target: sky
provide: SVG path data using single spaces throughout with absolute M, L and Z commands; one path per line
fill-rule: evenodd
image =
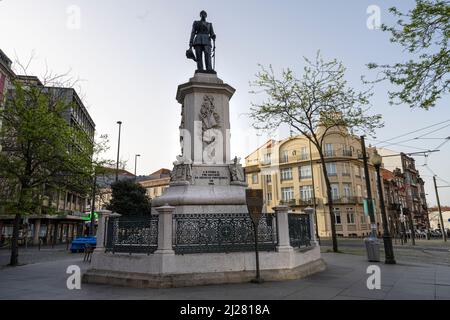
M 0 0 L 0 47 L 11 59 L 25 63 L 34 56 L 26 73 L 42 76 L 47 68 L 55 73 L 69 73 L 78 79 L 77 89 L 96 124 L 97 134 L 109 134 L 110 149 L 105 156 L 115 160 L 117 150 L 118 120 L 123 121 L 121 139 L 121 159 L 127 162 L 127 169 L 134 173 L 134 155 L 140 154 L 137 171 L 139 175 L 149 174 L 163 167 L 170 169 L 180 151 L 179 142 L 180 106 L 175 99 L 177 87 L 194 75 L 195 63 L 185 58 L 192 22 L 197 19 L 201 10 L 208 11 L 208 21 L 212 22 L 217 36 L 216 70 L 220 78 L 235 88 L 236 92 L 230 103 L 231 137 L 231 154 L 243 158 L 268 139 L 267 135 L 253 130 L 248 114 L 251 103 L 260 99 L 249 92 L 259 64 L 273 66 L 276 71 L 289 67 L 300 76 L 304 57 L 314 58 L 319 49 L 325 59 L 339 59 L 347 68 L 346 75 L 350 85 L 360 90 L 367 88 L 361 82 L 361 76 L 376 77 L 366 67 L 368 62 L 389 63 L 403 61 L 407 58 L 401 47 L 389 41 L 389 34 L 367 26 L 368 20 L 373 22 L 373 8 L 380 8 L 380 23 L 392 24 L 395 20 L 388 11 L 389 7 L 396 6 L 404 12 L 414 6 L 413 0 L 390 1 L 360 0 L 333 1 L 273 0 L 220 1 L 152 0 Z M 392 87 L 388 82 L 375 85 L 371 113 L 382 113 L 386 127 L 376 132 L 376 141 L 367 141 L 373 144 L 450 119 L 449 96 L 444 97 L 431 111 L 412 109 L 405 105 L 393 106 L 388 105 L 387 92 Z M 427 158 L 416 156 L 416 164 L 424 180 L 429 204 L 434 205 L 436 201 L 432 178 L 433 172 L 439 176 L 439 186 L 450 185 L 450 142 Z M 400 152 L 411 152 L 432 149 L 446 140 L 438 140 L 450 136 L 450 129 L 445 123 L 393 141 L 398 142 L 441 128 L 427 137 L 439 139 L 419 139 L 387 147 Z M 450 205 L 450 188 L 439 188 L 441 204 Z M 285 128 L 273 135 L 276 140 L 284 138 L 289 134 Z

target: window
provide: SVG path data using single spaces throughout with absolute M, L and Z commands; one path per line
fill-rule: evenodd
M 283 201 L 289 201 L 293 199 L 294 199 L 294 195 L 293 188 L 291 187 L 287 188 L 281 188 L 282 198 Z
M 307 160 L 308 158 L 308 151 L 307 147 L 301 147 L 300 154 L 301 160 Z
M 347 222 L 347 224 L 355 224 L 355 218 L 353 208 L 346 208 Z
M 335 200 L 339 199 L 339 185 L 337 184 L 331 184 L 331 187 L 332 199 Z
M 282 181 L 287 180 L 292 180 L 292 168 L 285 168 L 287 169 L 282 169 L 281 172 L 281 179 Z
M 271 202 L 272 200 L 272 194 L 273 193 L 269 192 L 267 194 L 267 202 Z
M 311 166 L 307 165 L 303 166 L 301 166 L 299 167 L 300 179 L 308 179 L 312 177 Z
M 345 176 L 350 176 L 350 164 L 348 162 L 344 162 L 343 165 L 342 169 L 343 167 L 342 175 Z
M 334 156 L 334 154 L 333 145 L 331 144 L 325 144 L 325 146 L 324 153 L 325 157 L 330 157 Z
M 265 179 L 267 183 L 271 183 L 272 181 L 271 177 L 272 179 L 272 176 L 270 175 L 265 175 Z
M 357 192 L 357 196 L 360 197 L 362 197 L 362 187 L 361 185 L 357 185 L 356 188 Z
M 346 183 L 347 184 L 343 184 L 344 197 L 349 198 L 352 196 L 351 189 L 351 185 Z
M 258 175 L 257 174 L 253 174 L 252 177 L 252 183 L 254 184 L 258 184 Z
M 313 197 L 313 190 L 312 185 L 308 185 L 304 186 L 301 186 L 300 189 L 300 196 L 302 201 L 308 201 L 312 199 Z
M 361 170 L 360 166 L 356 165 L 354 167 L 354 172 L 356 177 L 361 177 Z
M 366 223 L 365 218 L 365 217 L 366 216 L 362 215 L 361 214 L 360 219 L 361 224 L 365 224 Z
M 337 175 L 336 164 L 335 162 L 328 162 L 327 164 L 326 162 L 327 175 L 330 176 L 335 176 Z
M 352 151 L 350 147 L 344 144 L 342 144 L 342 152 L 343 156 L 346 156 L 351 157 L 352 155 Z
M 282 161 L 284 162 L 288 162 L 289 158 L 288 152 L 286 149 L 284 152 L 283 150 Z
M 339 225 L 341 224 L 341 220 L 340 209 L 338 208 L 334 208 L 333 212 L 334 211 L 335 220 L 335 224 L 339 224 Z
M 271 153 L 268 153 L 264 154 L 264 164 L 270 164 L 271 162 Z

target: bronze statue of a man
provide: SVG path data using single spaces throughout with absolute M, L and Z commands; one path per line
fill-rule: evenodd
M 212 23 L 206 22 L 207 14 L 203 9 L 200 13 L 201 20 L 197 21 L 194 21 L 191 34 L 189 46 L 190 46 L 190 49 L 195 48 L 195 59 L 197 63 L 197 71 L 204 71 L 203 62 L 203 54 L 204 54 L 206 69 L 207 72 L 214 72 L 211 62 L 212 49 L 211 40 L 215 41 L 216 37 L 213 28 Z

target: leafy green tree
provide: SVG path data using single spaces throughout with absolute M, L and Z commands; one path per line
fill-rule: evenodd
M 93 142 L 89 136 L 82 131 L 71 125 L 62 117 L 63 113 L 68 111 L 72 104 L 59 89 L 15 81 L 13 90 L 8 96 L 4 106 L 0 111 L 0 119 L 2 123 L 0 135 L 0 144 L 2 148 L 0 155 L 0 179 L 4 187 L 1 193 L 2 201 L 7 213 L 14 214 L 14 218 L 10 265 L 14 266 L 18 264 L 18 248 L 19 224 L 22 217 L 32 213 L 37 213 L 42 204 L 41 200 L 44 189 L 65 188 L 83 193 L 87 190 L 92 174 L 92 162 Z
M 146 193 L 146 189 L 132 179 L 124 179 L 113 183 L 111 186 L 112 192 L 112 197 L 108 206 L 108 210 L 124 215 L 143 215 L 151 213 L 151 202 L 149 198 Z
M 342 63 L 335 60 L 329 61 L 324 61 L 319 52 L 314 62 L 304 57 L 306 64 L 301 78 L 296 78 L 293 72 L 289 69 L 283 71 L 281 77 L 276 76 L 272 68 L 261 67 L 261 71 L 257 73 L 256 78 L 252 85 L 259 88 L 252 93 L 265 93 L 265 100 L 252 106 L 250 116 L 253 120 L 253 126 L 260 130 L 274 130 L 279 128 L 283 125 L 288 125 L 293 131 L 306 137 L 318 151 L 326 187 L 331 226 L 333 245 L 333 251 L 338 251 L 331 187 L 326 165 L 324 150 L 324 139 L 330 134 L 342 134 L 348 130 L 352 132 L 361 131 L 367 134 L 371 134 L 375 128 L 381 126 L 381 115 L 370 116 L 365 114 L 369 104 L 370 92 L 357 92 L 349 86 L 344 79 L 345 69 Z
M 402 13 L 395 6 L 388 10 L 399 18 L 396 26 L 390 27 L 383 24 L 382 30 L 391 33 L 391 42 L 401 45 L 405 50 L 411 54 L 412 58 L 405 62 L 399 62 L 392 65 L 379 65 L 373 62 L 368 65 L 369 69 L 381 69 L 382 77 L 376 81 L 388 80 L 400 89 L 396 91 L 389 91 L 390 104 L 398 104 L 405 103 L 412 107 L 417 107 L 427 109 L 434 107 L 437 101 L 449 91 L 450 52 L 448 42 L 450 35 L 450 2 L 446 0 L 416 0 L 416 6 L 407 13 Z

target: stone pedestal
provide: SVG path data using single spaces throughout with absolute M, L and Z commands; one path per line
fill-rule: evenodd
M 230 135 L 229 102 L 235 91 L 230 85 L 226 84 L 214 74 L 197 73 L 188 82 L 179 86 L 176 97 L 181 106 L 180 142 L 182 154 L 178 156 L 172 172 L 171 183 L 162 196 L 153 200 L 152 207 L 159 207 L 167 204 L 175 207 L 175 213 L 240 213 L 247 212 L 245 194 L 246 184 L 242 167 L 236 157 L 233 161 L 230 157 Z M 152 210 L 155 215 L 156 210 Z

